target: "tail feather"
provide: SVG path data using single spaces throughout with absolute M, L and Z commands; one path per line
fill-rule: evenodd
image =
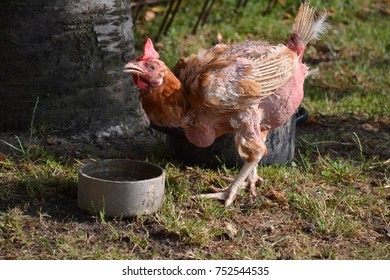
M 321 37 L 320 36 L 326 32 L 329 26 L 327 22 L 326 23 L 327 17 L 326 12 L 323 12 L 316 15 L 318 13 L 308 5 L 310 4 L 306 2 L 302 4 L 294 21 L 292 32 L 293 34 L 297 34 L 302 43 L 306 46 L 309 42 L 317 40 Z

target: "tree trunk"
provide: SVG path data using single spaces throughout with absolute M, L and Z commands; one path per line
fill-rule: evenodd
M 1 0 L 0 7 L 0 132 L 28 130 L 34 115 L 34 124 L 47 131 L 55 130 L 62 134 L 77 133 L 85 129 L 103 127 L 105 124 L 119 122 L 129 115 L 128 108 L 138 108 L 138 96 L 129 92 L 134 90 L 129 81 L 129 77 L 122 73 L 123 65 L 134 56 L 134 49 L 130 4 L 129 0 Z

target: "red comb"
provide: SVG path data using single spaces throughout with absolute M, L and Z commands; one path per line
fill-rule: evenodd
M 152 41 L 150 38 L 148 38 L 144 46 L 144 55 L 139 59 L 141 60 L 145 60 L 151 58 L 159 59 L 159 55 L 158 53 L 154 48 Z

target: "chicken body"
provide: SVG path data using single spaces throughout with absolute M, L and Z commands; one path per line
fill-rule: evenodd
M 189 105 L 189 109 L 183 120 L 183 124 L 187 138 L 194 144 L 200 147 L 206 147 L 212 144 L 217 136 L 227 133 L 241 133 L 248 136 L 247 140 L 254 137 L 256 142 L 261 141 L 261 131 L 267 131 L 281 125 L 291 117 L 301 103 L 303 96 L 303 84 L 308 68 L 298 60 L 300 54 L 283 45 L 271 46 L 264 42 L 253 41 L 232 46 L 218 45 L 211 49 L 181 60 L 173 70 L 184 88 Z
M 234 134 L 237 151 L 245 163 L 236 180 L 232 182 L 229 188 L 220 192 L 203 195 L 207 197 L 225 200 L 226 207 L 232 203 L 241 187 L 247 185 L 251 194 L 255 195 L 255 184 L 258 179 L 257 166 L 261 158 L 267 154 L 265 139 L 268 131 L 283 124 L 295 113 L 303 98 L 303 86 L 308 70 L 302 59 L 306 44 L 325 31 L 325 15 L 315 18 L 313 11 L 306 2 L 301 7 L 295 20 L 292 33 L 286 45 L 271 45 L 262 41 L 250 41 L 231 46 L 219 44 L 208 50 L 202 50 L 197 54 L 179 60 L 172 73 L 165 64 L 161 61 L 150 40 L 145 45 L 144 56 L 137 61 L 128 63 L 124 71 L 132 73 L 136 84 L 140 88 L 142 105 L 150 120 L 157 125 L 176 127 L 183 127 L 188 140 L 197 146 L 202 147 L 210 146 L 218 136 L 228 133 Z

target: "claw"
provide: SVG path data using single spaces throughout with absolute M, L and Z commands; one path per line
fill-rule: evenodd
M 225 207 L 226 207 L 230 206 L 235 199 L 237 195 L 238 190 L 234 191 L 229 188 L 227 190 L 214 193 L 203 194 L 191 197 L 194 198 L 201 198 L 216 199 L 225 201 Z
M 247 188 L 251 196 L 254 197 L 256 196 L 256 184 L 259 180 L 262 184 L 264 181 L 265 180 L 258 176 L 257 172 L 257 168 L 254 168 L 252 172 L 248 177 Z
M 229 188 L 221 190 L 213 187 L 211 189 L 212 193 L 198 195 L 197 198 L 201 197 L 208 198 L 216 199 L 225 201 L 225 208 L 231 205 L 237 196 L 239 190 L 247 186 L 250 192 L 251 196 L 256 196 L 255 189 L 255 185 L 258 179 L 257 170 L 257 162 L 252 162 L 250 163 L 246 163 L 235 180 L 230 184 Z
M 224 192 L 228 190 L 228 186 L 227 188 L 219 188 L 212 186 L 210 188 L 209 186 L 209 191 L 212 193 L 217 193 Z
M 235 179 L 231 177 L 225 176 L 221 176 L 221 179 L 226 182 L 229 183 L 235 182 L 234 181 Z
M 207 198 L 211 199 L 226 200 L 228 196 L 228 191 L 226 190 L 227 191 L 216 192 L 212 193 L 204 194 L 193 196 L 193 198 Z

